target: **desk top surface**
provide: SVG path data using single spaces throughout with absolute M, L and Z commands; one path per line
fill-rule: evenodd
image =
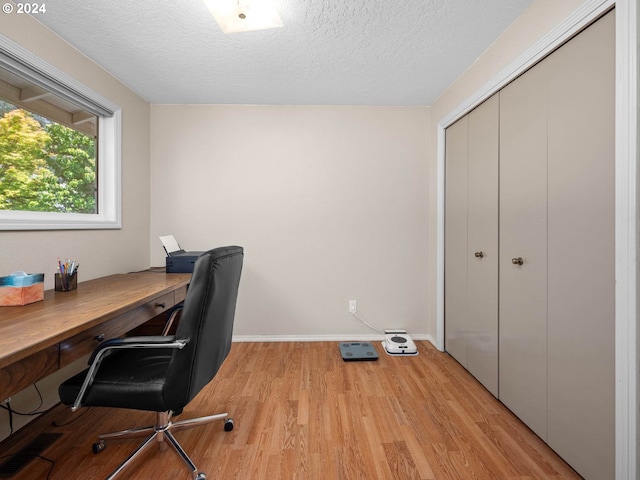
M 45 291 L 44 300 L 26 306 L 0 307 L 0 368 L 79 333 L 85 330 L 140 306 L 160 296 L 187 285 L 191 278 L 191 274 L 170 274 L 155 272 L 140 272 L 128 274 L 118 274 L 78 283 L 77 290 L 66 292 Z

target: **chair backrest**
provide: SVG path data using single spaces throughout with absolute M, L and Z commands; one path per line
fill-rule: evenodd
M 206 252 L 196 261 L 176 333 L 176 338 L 189 340 L 183 349 L 174 351 L 167 375 L 163 393 L 167 405 L 174 411 L 182 409 L 206 385 L 212 380 L 228 354 L 231 347 L 231 343 L 237 296 L 243 261 L 243 248 L 235 246 L 217 248 Z

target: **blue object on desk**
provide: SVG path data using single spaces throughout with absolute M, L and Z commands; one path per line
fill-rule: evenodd
M 194 266 L 197 259 L 201 256 L 203 252 L 184 252 L 175 254 L 166 257 L 166 273 L 193 273 Z
M 20 275 L 14 273 L 8 276 L 0 277 L 0 286 L 4 286 L 23 287 L 32 285 L 38 283 L 42 283 L 44 280 L 44 273 L 38 274 L 28 274 L 24 273 Z
M 166 273 L 193 273 L 194 266 L 196 261 L 204 252 L 200 251 L 193 251 L 187 252 L 183 250 L 172 235 L 162 236 L 160 238 L 167 255 L 166 260 Z
M 44 296 L 44 274 L 30 274 L 20 271 L 15 272 L 8 276 L 0 277 L 0 306 L 21 306 L 43 300 Z

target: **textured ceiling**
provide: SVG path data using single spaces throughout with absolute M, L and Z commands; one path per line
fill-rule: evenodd
M 151 103 L 264 104 L 418 106 L 430 105 L 523 11 L 533 0 L 275 0 L 285 28 L 223 35 L 202 0 L 57 0 L 47 4 L 47 12 L 35 17 L 118 78 Z

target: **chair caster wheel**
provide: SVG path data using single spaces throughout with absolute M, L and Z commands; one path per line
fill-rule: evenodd
M 202 472 L 201 472 L 197 474 L 196 479 L 197 480 L 206 480 L 206 474 Z
M 229 419 L 225 420 L 224 427 L 224 431 L 226 431 L 228 432 L 233 430 L 234 426 L 234 422 L 232 418 L 227 418 Z
M 106 446 L 104 441 L 100 440 L 102 441 L 97 442 L 92 445 L 92 450 L 94 454 L 97 454 L 104 450 Z

